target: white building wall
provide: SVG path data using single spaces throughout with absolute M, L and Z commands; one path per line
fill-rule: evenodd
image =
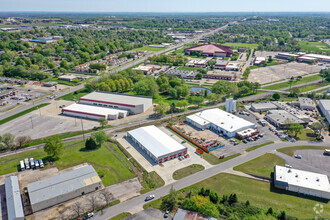
M 66 111 L 61 112 L 64 114 L 62 115 L 74 116 L 72 117 L 77 117 L 85 119 L 98 120 L 102 117 L 96 116 L 88 115 L 80 113 L 78 113 L 70 112 Z M 105 116 L 103 117 L 107 119 L 107 117 Z
M 329 192 L 325 192 L 312 189 L 304 188 L 302 187 L 289 185 L 287 190 L 295 192 L 300 193 L 307 195 L 315 196 L 321 198 L 330 199 L 330 194 Z
M 329 123 L 330 123 L 330 112 L 326 110 L 324 104 L 323 106 L 322 102 L 319 102 L 319 107 L 321 111 L 326 118 Z

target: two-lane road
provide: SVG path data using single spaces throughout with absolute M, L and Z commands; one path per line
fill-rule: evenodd
M 164 186 L 155 190 L 126 201 L 114 206 L 105 209 L 101 211 L 96 213 L 93 219 L 96 220 L 101 220 L 108 219 L 117 215 L 124 212 L 128 212 L 139 209 L 146 203 L 145 200 L 146 196 L 151 194 L 155 195 L 155 200 L 168 194 L 171 187 L 172 187 L 176 190 L 179 190 L 194 184 L 218 174 L 236 166 L 258 157 L 266 153 L 272 152 L 280 148 L 292 146 L 307 145 L 328 146 L 328 143 L 320 143 L 301 141 L 296 143 L 286 142 L 276 143 L 262 147 L 250 152 L 217 165 L 205 170 L 189 176 L 177 181 L 172 184 Z

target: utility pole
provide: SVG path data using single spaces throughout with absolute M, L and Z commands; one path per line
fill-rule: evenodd
M 32 117 L 30 117 L 31 121 L 32 129 L 34 128 L 33 124 Z
M 81 119 L 81 123 L 83 136 L 84 142 L 85 140 L 84 131 L 82 117 Z

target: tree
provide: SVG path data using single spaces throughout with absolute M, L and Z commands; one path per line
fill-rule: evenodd
M 25 144 L 31 141 L 31 137 L 29 136 L 18 136 L 17 138 L 16 136 L 16 141 L 19 147 L 20 148 Z
M 212 93 L 207 96 L 207 100 L 208 100 L 210 104 L 214 104 L 220 102 L 221 100 L 221 95 L 214 93 Z
M 85 148 L 89 150 L 92 150 L 97 148 L 99 146 L 96 144 L 96 140 L 95 142 L 94 138 L 91 137 L 87 139 L 85 143 Z
M 51 158 L 55 160 L 59 158 L 63 153 L 63 143 L 59 136 L 55 136 L 57 135 L 50 137 L 45 139 L 45 143 L 44 150 Z
M 323 126 L 318 122 L 315 122 L 311 124 L 310 127 L 314 132 L 316 134 L 322 130 Z
M 102 116 L 99 120 L 100 125 L 103 129 L 108 123 L 108 120 L 107 120 L 103 117 Z
M 198 208 L 194 200 L 190 199 L 191 198 L 187 198 L 183 201 L 182 206 L 183 209 L 197 212 L 198 210 Z
M 75 212 L 77 217 L 79 217 L 83 212 L 83 207 L 81 203 L 79 202 L 77 202 L 73 204 L 72 207 L 73 211 Z
M 98 146 L 101 146 L 107 139 L 108 138 L 105 132 L 106 131 L 101 130 L 100 131 L 94 132 L 91 134 L 91 137 L 95 139 L 95 143 L 96 142 Z
M 176 111 L 176 107 L 174 102 L 172 102 L 170 106 L 170 112 L 173 113 Z
M 191 96 L 193 97 L 189 97 L 191 102 L 192 103 L 198 106 L 199 108 L 201 104 L 204 103 L 204 98 L 201 96 Z
M 14 147 L 15 145 L 15 141 L 14 143 L 15 137 L 16 136 L 10 133 L 7 133 L 3 135 L 2 138 L 2 142 L 6 148 L 6 149 L 10 149 Z
M 304 126 L 300 124 L 296 123 L 292 124 L 291 124 L 289 128 L 289 131 L 294 134 L 295 139 L 299 133 L 300 134 L 301 134 L 304 128 Z
M 197 73 L 195 77 L 196 80 L 201 80 L 203 76 L 203 74 L 201 73 Z
M 166 210 L 172 211 L 176 206 L 177 202 L 176 194 L 177 194 L 175 190 L 174 190 L 172 186 L 170 190 L 168 197 L 167 195 L 162 201 L 161 208 L 161 209 L 165 211 Z
M 104 189 L 100 192 L 104 199 L 106 203 L 107 206 L 114 198 L 113 194 L 106 189 Z
M 233 203 L 237 203 L 238 199 L 237 200 L 237 195 L 235 194 L 230 194 L 229 199 L 228 197 L 228 202 L 231 206 Z
M 168 104 L 164 102 L 160 102 L 155 108 L 154 106 L 154 111 L 161 116 L 162 116 L 168 111 L 169 111 L 170 108 Z
M 272 97 L 274 100 L 279 100 L 281 97 L 280 93 L 276 92 L 275 92 Z
M 88 200 L 90 204 L 93 211 L 95 210 L 97 204 L 96 197 L 96 196 L 92 194 L 93 195 L 89 196 Z

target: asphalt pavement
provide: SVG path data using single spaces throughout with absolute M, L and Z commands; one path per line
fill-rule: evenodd
M 201 181 L 211 177 L 224 171 L 258 157 L 266 153 L 272 152 L 280 148 L 293 146 L 306 145 L 328 146 L 328 143 L 309 142 L 303 141 L 293 143 L 289 142 L 276 143 L 262 147 L 250 152 L 217 165 L 210 168 L 184 178 L 173 183 L 134 198 L 105 209 L 100 212 L 95 213 L 94 220 L 101 220 L 108 219 L 117 215 L 123 212 L 128 212 L 132 210 L 135 210 L 146 204 L 145 200 L 146 196 L 151 194 L 155 195 L 155 199 L 158 199 L 168 194 L 172 186 L 175 190 L 179 190 L 191 185 L 195 184 Z

